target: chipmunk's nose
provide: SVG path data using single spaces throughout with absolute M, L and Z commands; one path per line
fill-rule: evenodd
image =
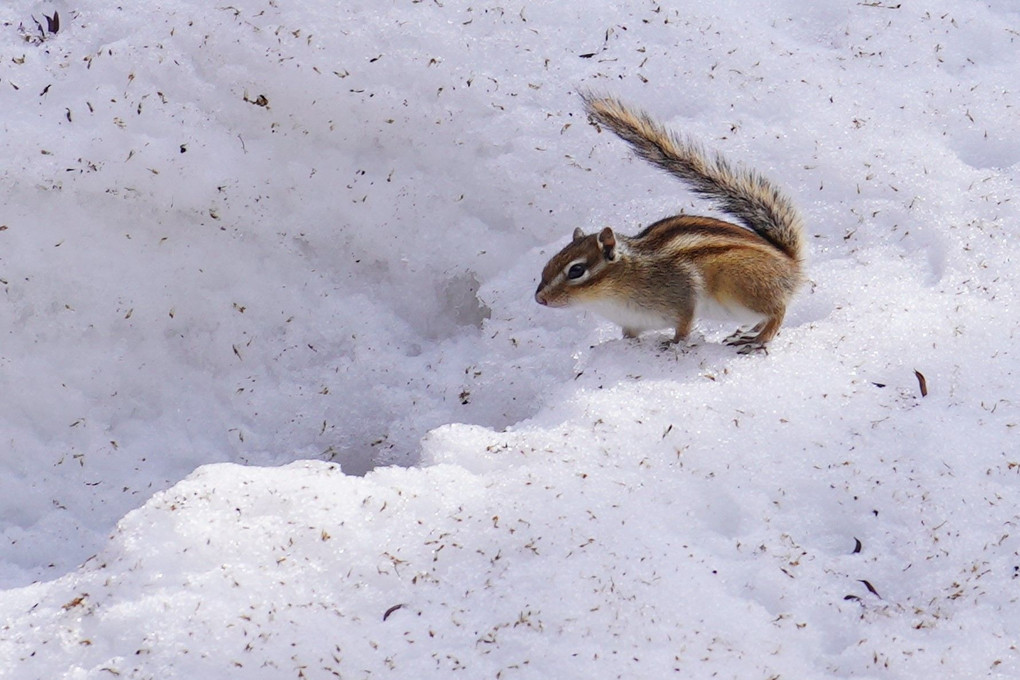
M 543 286 L 540 284 L 537 289 L 535 295 L 535 299 L 537 303 L 543 305 L 547 305 L 547 301 L 544 294 Z

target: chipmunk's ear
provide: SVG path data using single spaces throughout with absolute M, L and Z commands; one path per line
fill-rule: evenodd
M 573 236 L 573 241 L 577 241 L 582 239 L 585 235 L 582 229 L 578 227 L 574 229 Z
M 613 231 L 610 227 L 606 227 L 598 234 L 598 243 L 606 260 L 613 261 L 617 258 L 617 242 Z

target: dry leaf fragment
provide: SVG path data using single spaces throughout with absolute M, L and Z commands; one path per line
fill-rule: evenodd
M 882 598 L 877 591 L 869 581 L 862 579 L 858 581 L 865 585 L 868 591 L 880 599 Z
M 920 392 L 922 397 L 926 397 L 928 393 L 927 384 L 925 376 L 921 373 L 915 369 L 914 373 L 918 381 L 919 385 Z
M 62 609 L 67 610 L 77 607 L 81 606 L 84 602 L 88 595 L 86 592 L 77 596 L 62 606 Z

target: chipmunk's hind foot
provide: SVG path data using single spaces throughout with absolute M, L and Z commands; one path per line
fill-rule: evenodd
M 745 346 L 756 342 L 766 322 L 762 322 L 749 329 L 739 328 L 732 334 L 723 339 L 723 344 L 734 346 Z
M 742 355 L 759 354 L 768 355 L 768 349 L 766 343 L 756 342 L 749 342 L 740 346 L 737 353 Z
M 765 320 L 746 331 L 741 329 L 724 340 L 725 344 L 738 347 L 741 354 L 747 354 L 763 352 L 767 354 L 767 345 L 777 334 L 782 321 L 782 316 L 776 316 Z

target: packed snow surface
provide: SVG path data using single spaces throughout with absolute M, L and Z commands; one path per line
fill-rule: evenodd
M 625 2 L 171 0 L 157 3 L 8 0 L 0 10 L 0 410 L 3 426 L 0 453 L 0 677 L 15 680 L 185 678 L 1016 678 L 1020 673 L 1020 407 L 1018 403 L 1020 99 L 1020 11 L 1012 0 Z M 703 323 L 690 347 L 662 349 L 667 332 L 624 341 L 611 323 L 579 311 L 542 309 L 531 299 L 541 267 L 577 226 L 635 232 L 654 218 L 713 209 L 585 121 L 577 94 L 582 88 L 614 95 L 776 180 L 802 209 L 809 230 L 809 278 L 767 354 L 740 355 L 717 341 L 734 328 Z

